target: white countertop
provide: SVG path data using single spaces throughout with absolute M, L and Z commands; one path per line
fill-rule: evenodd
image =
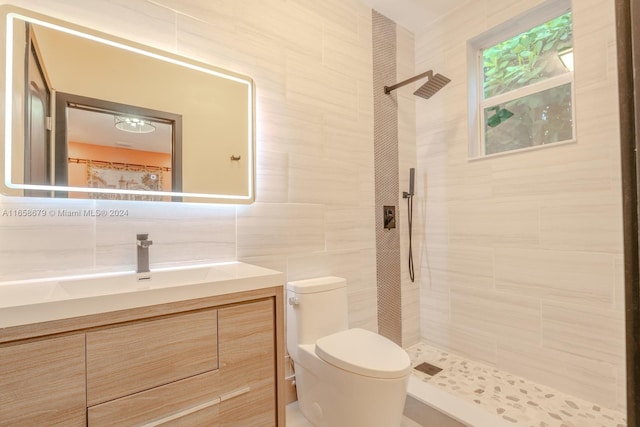
M 137 274 L 133 271 L 90 275 L 72 276 L 34 280 L 0 282 L 0 329 L 9 327 L 141 307 L 278 286 L 284 285 L 284 276 L 281 272 L 239 262 L 222 263 L 158 269 L 154 269 L 149 273 Z

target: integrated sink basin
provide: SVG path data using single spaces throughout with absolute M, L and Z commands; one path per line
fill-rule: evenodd
M 123 272 L 7 282 L 0 282 L 0 329 L 15 326 L 159 304 L 283 285 L 284 277 L 282 273 L 256 266 L 239 262 L 224 263 L 155 269 L 147 273 Z
M 221 270 L 219 264 L 217 269 L 213 266 L 185 268 L 164 269 L 146 273 L 125 272 L 63 277 L 38 281 L 11 282 L 6 284 L 0 284 L 0 307 L 7 307 L 54 300 L 92 297 L 101 295 L 118 294 L 171 286 L 179 286 L 231 278 L 228 274 Z

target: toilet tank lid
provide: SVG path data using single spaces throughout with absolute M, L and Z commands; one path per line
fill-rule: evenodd
M 303 280 L 288 282 L 287 285 L 287 289 L 296 293 L 309 293 L 322 292 L 344 287 L 346 286 L 346 279 L 333 276 L 328 276 Z
M 315 354 L 325 361 L 339 368 L 361 375 L 376 378 L 399 378 L 409 374 L 411 367 L 411 361 L 405 350 L 387 338 L 370 331 L 358 328 L 354 328 L 335 333 L 321 338 L 316 341 Z

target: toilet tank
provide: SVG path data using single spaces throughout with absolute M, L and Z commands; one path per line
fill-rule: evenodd
M 287 306 L 287 345 L 289 352 L 294 358 L 297 351 L 297 346 L 301 344 L 314 344 L 317 339 L 348 328 L 348 316 L 346 279 L 332 276 L 289 282 L 287 286 L 286 302 Z

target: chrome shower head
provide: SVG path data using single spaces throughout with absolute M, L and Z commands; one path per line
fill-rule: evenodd
M 428 81 L 415 91 L 414 95 L 427 99 L 428 99 L 441 89 L 452 80 L 438 73 L 434 75 L 429 77 Z
M 393 90 L 426 77 L 428 78 L 427 82 L 414 92 L 414 95 L 427 99 L 428 99 L 452 80 L 440 74 L 433 75 L 433 71 L 431 70 L 426 72 L 401 82 L 392 86 L 385 86 L 384 89 L 385 94 L 390 94 Z

